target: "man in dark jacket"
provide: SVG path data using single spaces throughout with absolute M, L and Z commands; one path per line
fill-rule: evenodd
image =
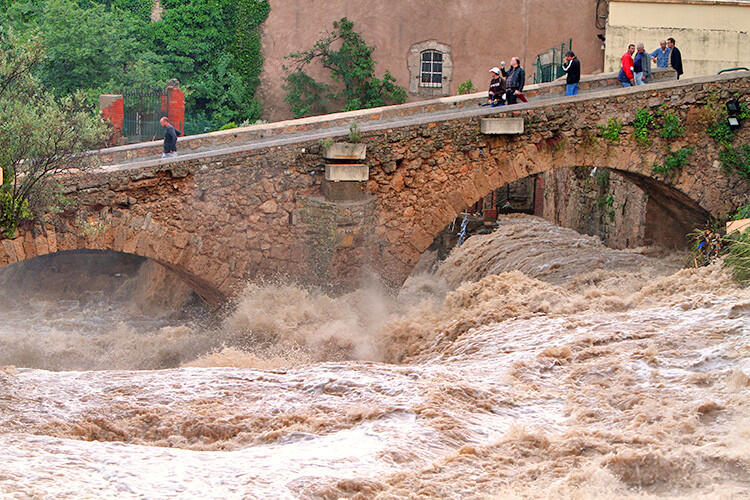
M 675 39 L 671 37 L 667 39 L 667 45 L 670 50 L 670 65 L 676 72 L 676 79 L 679 80 L 679 76 L 683 74 L 683 68 L 681 54 L 679 50 L 675 45 Z
M 503 64 L 502 74 L 506 79 L 506 101 L 508 105 L 517 103 L 517 99 L 520 99 L 524 102 L 528 102 L 522 92 L 525 82 L 525 71 L 520 64 L 520 59 L 514 56 L 511 60 L 511 66 L 510 70 L 506 72 Z
M 578 87 L 580 79 L 580 62 L 572 51 L 567 51 L 562 67 L 563 71 L 567 73 L 566 80 L 566 96 L 576 95 L 578 91 Z
M 160 124 L 165 128 L 164 144 L 162 158 L 173 157 L 177 155 L 176 149 L 177 137 L 182 134 L 172 125 L 171 125 L 166 117 L 162 117 L 160 120 Z

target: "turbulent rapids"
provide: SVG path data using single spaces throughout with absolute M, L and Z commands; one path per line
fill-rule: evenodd
M 720 265 L 683 270 L 680 255 L 658 255 L 651 249 L 612 251 L 594 239 L 525 215 L 502 217 L 494 234 L 472 237 L 431 273 L 413 275 L 395 298 L 373 285 L 337 298 L 286 284 L 251 284 L 221 314 L 209 313 L 186 287 L 157 265 L 128 256 L 90 253 L 47 256 L 0 270 L 0 498 L 626 498 L 750 498 L 750 292 L 735 285 Z

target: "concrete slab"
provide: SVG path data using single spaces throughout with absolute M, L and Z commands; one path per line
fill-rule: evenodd
M 514 118 L 482 118 L 480 126 L 481 133 L 495 135 L 522 134 L 524 131 L 524 118 L 520 117 L 516 117 Z
M 347 181 L 357 181 L 361 182 L 369 180 L 369 166 L 362 164 L 329 164 L 325 166 L 325 180 L 334 182 Z
M 334 143 L 325 149 L 324 158 L 329 159 L 365 160 L 366 156 L 366 145 L 358 143 L 348 143 Z
M 741 233 L 745 231 L 750 225 L 750 219 L 739 219 L 741 220 L 730 221 L 726 223 L 726 230 L 727 234 L 732 232 L 737 231 Z

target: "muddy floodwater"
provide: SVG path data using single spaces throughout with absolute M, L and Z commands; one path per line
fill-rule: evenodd
M 506 216 L 493 234 L 474 236 L 439 265 L 422 264 L 396 296 L 366 282 L 358 291 L 337 298 L 284 283 L 251 284 L 219 314 L 206 310 L 189 289 L 154 263 L 111 253 L 60 254 L 13 265 L 0 270 L 0 499 L 260 498 L 434 498 L 469 499 L 572 498 L 750 498 L 750 292 L 734 284 L 720 263 L 698 269 L 683 269 L 684 256 L 647 249 L 609 250 L 597 240 L 528 216 Z

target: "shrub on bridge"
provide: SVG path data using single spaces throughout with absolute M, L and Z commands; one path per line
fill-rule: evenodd
M 623 126 L 623 122 L 619 118 L 615 117 L 611 117 L 608 121 L 607 127 L 599 126 L 599 135 L 604 138 L 608 140 L 612 143 L 618 143 L 620 138 L 621 131 Z
M 660 137 L 667 139 L 673 139 L 685 136 L 685 130 L 678 115 L 674 111 L 659 112 L 660 124 L 660 128 L 659 133 Z
M 750 145 L 746 144 L 735 146 L 728 144 L 721 149 L 719 157 L 722 165 L 727 173 L 736 173 L 750 181 Z
M 674 152 L 670 152 L 666 157 L 663 164 L 653 164 L 652 171 L 656 174 L 661 174 L 667 176 L 675 175 L 678 170 L 688 163 L 689 157 L 694 151 L 693 147 L 684 147 Z
M 473 83 L 471 79 L 468 79 L 458 85 L 457 92 L 460 95 L 464 95 L 474 93 L 478 91 L 478 90 Z
M 654 127 L 655 119 L 652 113 L 647 108 L 640 108 L 637 113 L 632 123 L 634 130 L 634 137 L 639 146 L 643 147 L 647 147 L 652 143 L 649 137 L 650 133 L 650 130 Z

